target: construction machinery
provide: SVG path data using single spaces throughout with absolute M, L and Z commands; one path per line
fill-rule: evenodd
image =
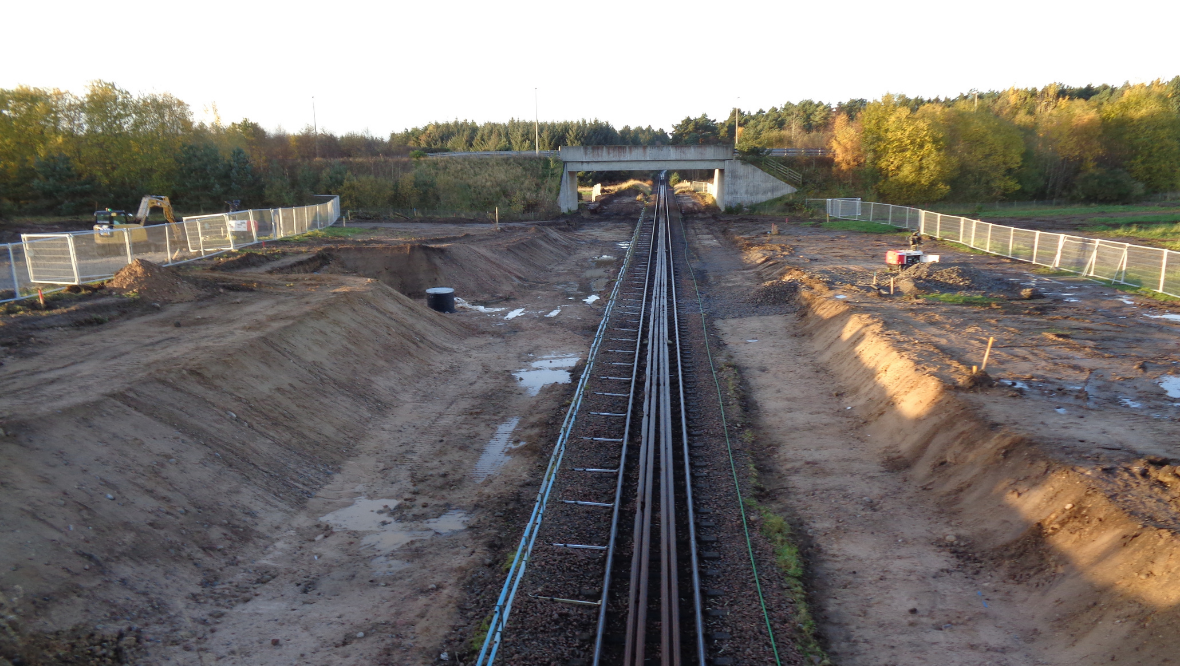
M 145 195 L 141 201 L 136 215 L 131 219 L 125 211 L 108 208 L 94 212 L 96 222 L 93 228 L 97 233 L 95 239 L 100 244 L 125 242 L 123 233 L 114 233 L 123 229 L 131 235 L 131 242 L 144 241 L 149 237 L 145 228 L 152 209 L 157 208 L 161 209 L 168 223 L 175 223 L 172 207 L 168 196 L 152 195 Z

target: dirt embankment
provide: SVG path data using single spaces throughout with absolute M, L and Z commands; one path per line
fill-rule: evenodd
M 249 600 L 251 587 L 220 584 L 228 568 L 247 564 L 315 493 L 334 477 L 375 415 L 388 407 L 381 387 L 412 379 L 467 335 L 462 327 L 387 288 L 356 280 L 310 296 L 255 301 L 237 308 L 222 302 L 217 323 L 202 320 L 200 303 L 169 306 L 180 308 L 107 325 L 103 335 L 61 339 L 51 353 L 5 365 L 5 396 L 0 403 L 0 527 L 7 535 L 0 543 L 2 599 L 0 603 L 0 655 L 14 663 L 114 663 L 114 651 L 184 643 L 203 631 L 208 617 L 194 614 L 188 605 L 198 601 L 226 610 Z M 254 585 L 270 580 L 259 570 Z
M 1174 658 L 1175 636 L 1180 626 L 1180 521 L 1174 468 L 1160 458 L 1142 459 L 1123 466 L 1087 468 L 1067 463 L 1010 425 L 996 421 L 915 362 L 888 338 L 883 323 L 834 298 L 825 285 L 811 279 L 803 284 L 798 298 L 803 311 L 799 327 L 823 363 L 848 392 L 844 399 L 866 423 L 872 444 L 889 468 L 903 473 L 909 484 L 929 493 L 930 500 L 962 522 L 950 547 L 958 559 L 1001 572 L 1008 581 L 1018 583 L 1022 610 L 1040 619 L 1045 629 L 1035 639 L 1057 663 L 1165 663 Z
M 568 235 L 545 227 L 533 227 L 525 232 L 505 232 L 503 237 L 470 242 L 326 247 L 303 260 L 271 269 L 276 273 L 309 273 L 314 272 L 363 275 L 374 278 L 412 298 L 422 298 L 428 288 L 442 286 L 455 288 L 457 294 L 466 299 L 503 299 L 512 297 L 520 287 L 543 280 L 554 264 L 565 259 L 576 244 Z

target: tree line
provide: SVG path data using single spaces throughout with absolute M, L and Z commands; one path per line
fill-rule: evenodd
M 671 128 L 616 127 L 602 120 L 476 122 L 464 120 L 431 123 L 381 137 L 357 133 L 267 130 L 252 120 L 197 122 L 188 104 L 168 94 L 133 94 L 110 82 L 94 81 L 83 94 L 28 87 L 0 90 L 0 215 L 30 214 L 83 215 L 97 207 L 131 208 L 144 193 L 169 195 L 183 211 L 220 211 L 231 198 L 253 208 L 310 203 L 312 194 L 340 194 L 346 207 L 427 208 L 444 204 L 544 211 L 557 165 L 514 162 L 506 169 L 522 180 L 518 187 L 490 173 L 490 167 L 442 166 L 443 160 L 420 159 L 425 153 L 447 151 L 551 150 L 567 145 L 734 144 L 747 153 L 777 147 L 830 148 L 831 158 L 810 160 L 807 195 L 856 195 L 900 203 L 1047 198 L 1117 203 L 1150 194 L 1180 190 L 1180 76 L 1166 82 L 1075 87 L 1054 84 L 1040 88 L 966 93 L 953 98 L 922 99 L 890 94 L 876 100 L 855 99 L 836 104 L 807 100 L 747 113 L 734 108 L 726 119 L 689 115 Z
M 1107 203 L 1129 202 L 1145 195 L 1180 191 L 1180 76 L 1165 82 L 1075 87 L 1055 84 L 1041 88 L 965 93 L 949 99 L 923 99 L 890 94 L 873 101 L 857 99 L 834 105 L 809 100 L 751 113 L 732 111 L 728 119 L 686 118 L 672 129 L 673 142 L 733 144 L 736 127 L 738 150 L 754 152 L 773 147 L 830 148 L 833 156 L 823 169 L 810 169 L 809 193 L 852 195 L 899 203 L 1057 199 Z

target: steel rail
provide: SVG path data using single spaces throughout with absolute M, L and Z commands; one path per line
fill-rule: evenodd
M 687 414 L 683 377 L 683 355 L 679 324 L 679 307 L 673 307 L 673 323 L 675 356 L 677 360 L 677 369 L 681 377 L 678 386 L 682 458 L 684 467 L 684 478 L 690 558 L 691 583 L 693 594 L 693 617 L 698 666 L 706 666 L 706 654 L 703 621 L 703 601 L 701 593 L 698 546 L 696 532 L 695 507 L 692 490 L 691 463 L 689 449 Z M 678 304 L 675 275 L 671 283 L 671 299 L 673 303 Z M 671 204 L 666 206 L 666 217 L 671 232 Z M 670 256 L 675 256 L 672 252 L 672 240 L 670 232 L 668 236 Z M 686 253 L 684 260 L 689 261 Z
M 591 377 L 598 350 L 603 341 L 612 314 L 619 298 L 625 276 L 633 261 L 637 242 L 641 234 L 646 211 L 645 207 L 636 226 L 628 251 L 604 310 L 602 318 L 589 352 L 587 364 L 578 383 L 573 400 L 567 412 L 544 475 L 529 519 L 525 527 L 489 623 L 489 629 L 475 662 L 475 666 L 489 666 L 493 664 L 503 638 L 503 632 L 509 618 L 515 597 L 522 580 L 542 522 L 546 506 L 571 433 L 588 383 Z
M 651 273 L 651 250 L 654 245 L 654 212 L 653 214 L 653 232 L 648 244 L 647 262 L 644 266 L 644 285 L 639 307 L 640 321 L 635 337 L 630 387 L 627 397 L 627 405 L 622 446 L 617 467 L 616 484 L 605 563 L 593 655 L 593 666 L 599 666 L 601 660 L 607 616 L 608 599 L 618 530 L 619 516 L 623 495 L 627 452 L 631 429 L 637 381 L 638 377 L 643 325 L 646 312 L 648 289 Z

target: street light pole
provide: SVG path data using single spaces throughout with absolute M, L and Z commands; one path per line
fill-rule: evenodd
M 735 129 L 734 148 L 736 153 L 738 146 L 738 137 L 740 118 L 740 95 L 738 98 L 738 103 L 735 107 Z

